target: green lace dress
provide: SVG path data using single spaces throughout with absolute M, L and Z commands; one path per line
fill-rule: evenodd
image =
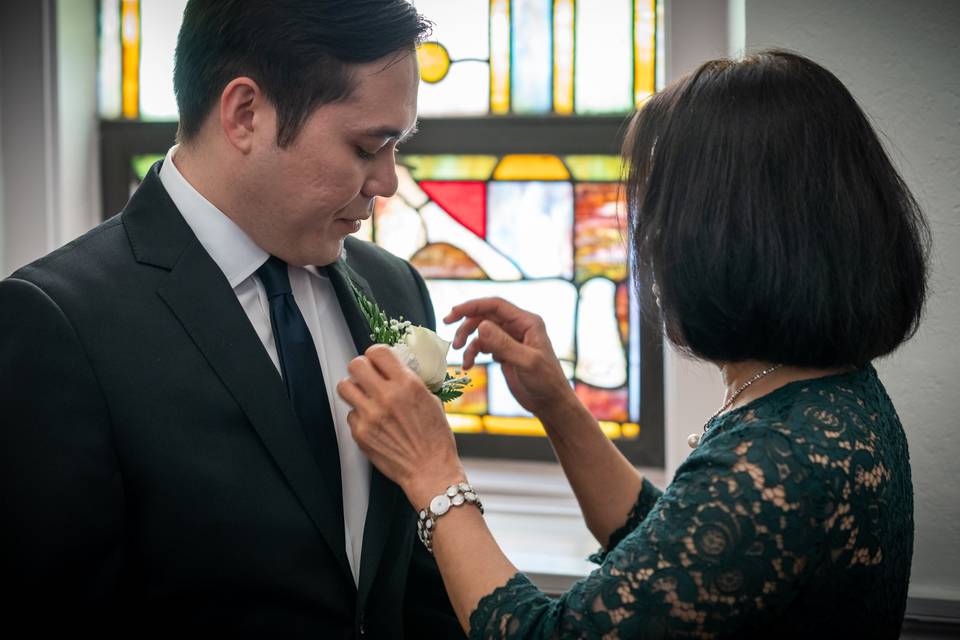
M 471 618 L 471 638 L 595 638 L 726 637 L 897 638 L 903 618 L 913 545 L 913 497 L 906 441 L 898 416 L 872 365 L 849 373 L 793 383 L 713 420 L 699 447 L 687 458 L 664 493 L 646 482 L 625 526 L 611 537 L 609 549 L 592 558 L 601 566 L 556 600 L 545 595 L 520 573 L 480 601 Z

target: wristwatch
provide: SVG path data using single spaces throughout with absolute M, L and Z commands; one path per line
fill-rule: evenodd
M 448 512 L 451 508 L 465 505 L 474 505 L 479 508 L 480 512 L 484 514 L 484 509 L 478 495 L 471 485 L 465 482 L 459 482 L 449 486 L 444 493 L 436 496 L 431 500 L 428 506 L 418 512 L 417 528 L 419 539 L 431 554 L 433 553 L 432 544 L 433 531 L 439 518 Z

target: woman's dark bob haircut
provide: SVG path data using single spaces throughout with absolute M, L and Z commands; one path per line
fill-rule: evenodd
M 633 117 L 623 151 L 630 164 L 626 190 L 631 219 L 634 276 L 643 293 L 655 284 L 662 318 L 669 340 L 690 354 L 714 362 L 759 361 L 806 367 L 861 366 L 892 351 L 916 331 L 925 299 L 929 232 L 918 205 L 890 161 L 869 122 L 847 89 L 833 74 L 803 56 L 776 50 L 754 54 L 741 61 L 719 60 L 706 63 L 688 77 L 656 95 Z

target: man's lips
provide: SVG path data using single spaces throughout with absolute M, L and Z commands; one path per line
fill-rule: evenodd
M 366 219 L 366 216 L 360 218 L 339 218 L 335 221 L 350 230 L 350 234 L 360 230 L 362 220 Z

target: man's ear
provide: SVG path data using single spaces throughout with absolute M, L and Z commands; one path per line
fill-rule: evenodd
M 219 100 L 219 112 L 221 129 L 229 143 L 243 153 L 248 153 L 252 147 L 256 128 L 267 126 L 270 118 L 268 103 L 256 82 L 248 77 L 236 77 L 224 89 Z

